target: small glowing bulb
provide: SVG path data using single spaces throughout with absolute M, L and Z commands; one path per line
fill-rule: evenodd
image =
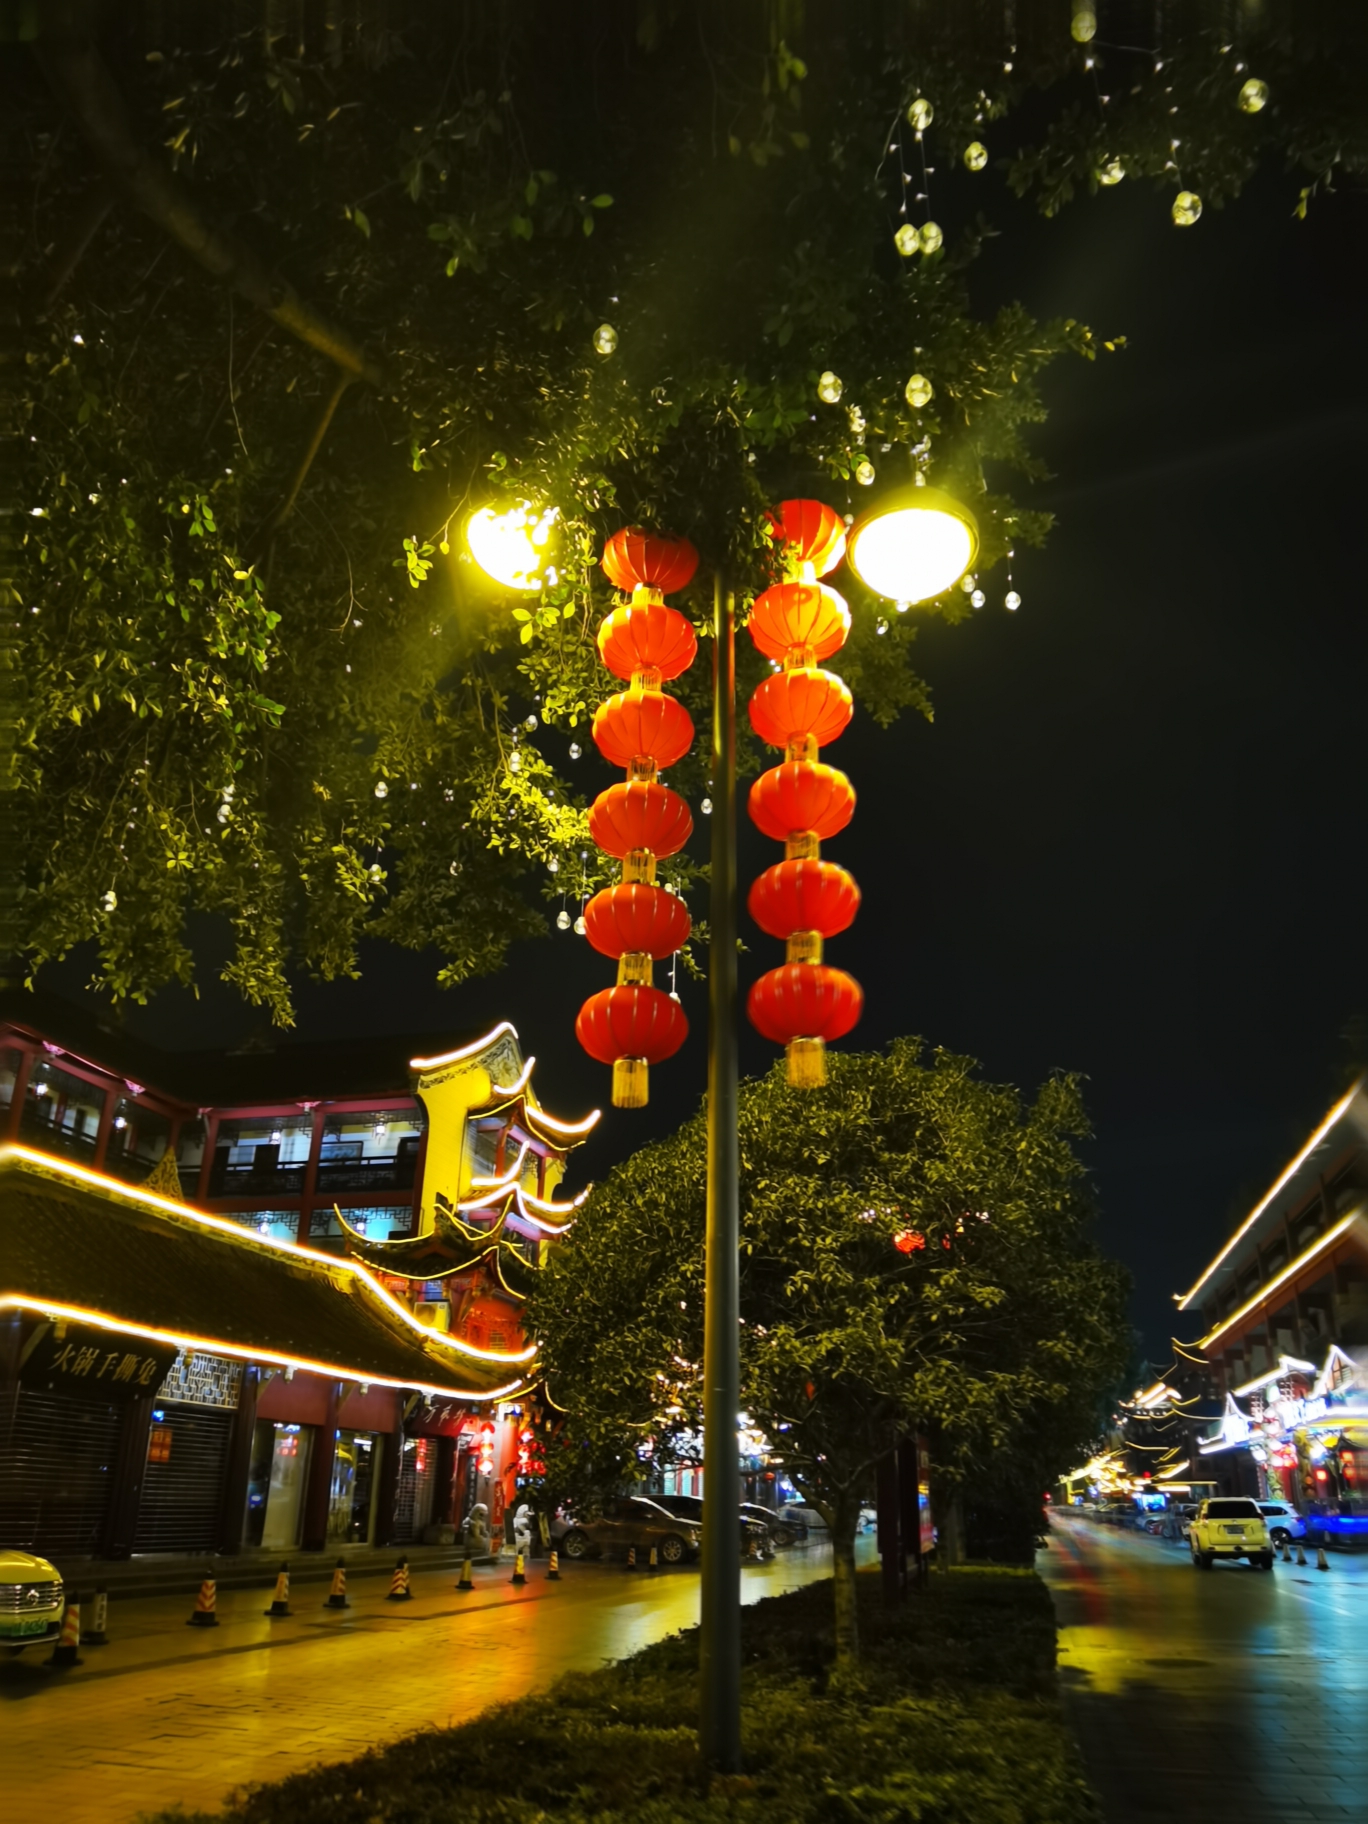
M 517 749 L 514 749 L 509 756 L 508 764 L 510 772 L 515 773 L 520 772 L 522 764 L 521 756 Z
M 1021 596 L 1014 590 L 1008 592 L 1005 598 L 1004 606 L 1007 610 L 1015 612 L 1021 606 Z
M 557 857 L 553 856 L 549 858 L 547 863 L 548 871 L 552 874 L 558 873 L 560 864 Z
M 817 389 L 819 399 L 824 402 L 834 404 L 840 401 L 843 390 L 843 382 L 837 374 L 830 370 L 826 370 L 819 377 Z
M 919 96 L 908 105 L 907 120 L 917 132 L 923 132 L 928 128 L 934 117 L 934 107 L 925 97 Z
M 857 482 L 863 486 L 871 486 L 876 477 L 876 472 L 872 463 L 867 458 L 863 458 L 855 465 L 854 476 Z
M 378 780 L 374 788 L 374 794 L 377 799 L 383 799 L 387 797 L 389 789 L 387 782 L 383 780 Z
M 570 760 L 576 760 L 581 757 L 582 749 L 578 743 L 571 743 L 568 750 Z
M 986 595 L 982 589 L 975 588 L 971 595 L 971 603 L 974 608 L 978 609 L 984 607 L 986 600 Z
M 904 258 L 910 258 L 921 249 L 921 234 L 919 229 L 911 223 L 905 223 L 898 228 L 894 238 L 897 250 Z
M 713 809 L 712 800 L 706 797 L 700 802 L 700 810 L 703 815 L 710 815 Z
M 567 910 L 563 909 L 557 915 L 556 922 L 558 929 L 564 931 L 569 929 L 571 924 L 571 919 Z
M 111 888 L 104 894 L 102 902 L 105 911 L 111 913 L 117 908 L 118 901 L 116 892 Z
M 586 925 L 584 917 L 581 915 L 575 919 L 573 927 L 575 934 L 582 936 L 586 935 Z
M 1172 218 L 1175 225 L 1188 226 L 1196 223 L 1202 213 L 1202 205 L 1200 197 L 1197 193 L 1185 190 L 1179 192 L 1172 206 Z
M 931 254 L 937 251 L 943 244 L 943 233 L 941 227 L 933 221 L 929 221 L 922 226 L 920 233 L 920 246 L 923 254 Z
M 1269 98 L 1269 89 L 1267 83 L 1257 78 L 1252 77 L 1245 81 L 1239 92 L 1238 103 L 1240 110 L 1248 114 L 1256 114 L 1266 106 Z
M 988 153 L 986 147 L 980 142 L 975 140 L 966 147 L 963 156 L 963 161 L 967 169 L 972 172 L 982 171 L 988 163 Z
M 461 873 L 463 865 L 459 860 L 451 860 L 448 871 L 452 877 L 456 877 Z
M 222 824 L 226 824 L 230 819 L 232 813 L 230 804 L 224 802 L 218 808 L 216 814 L 217 820 Z
M 524 723 L 524 727 L 529 733 L 535 731 L 538 725 L 538 717 L 534 714 L 529 714 Z
M 1071 35 L 1075 42 L 1082 44 L 1090 43 L 1095 36 L 1097 28 L 1096 14 L 1091 6 L 1081 5 L 1074 8 L 1071 24 Z
M 887 634 L 889 627 L 889 623 L 886 619 L 881 617 L 876 624 L 876 634 L 881 636 Z
M 618 345 L 618 333 L 611 324 L 603 323 L 595 330 L 593 338 L 593 346 L 596 353 L 603 357 L 612 356 Z
M 964 593 L 971 594 L 977 585 L 976 576 L 972 573 L 967 573 L 960 579 L 960 585 Z
M 1097 177 L 1099 184 L 1105 187 L 1112 187 L 1121 181 L 1125 174 L 1125 169 L 1121 160 L 1113 158 L 1105 162 L 1098 168 Z
M 933 396 L 933 386 L 925 376 L 919 373 L 913 373 L 907 382 L 905 389 L 905 396 L 909 405 L 918 410 L 928 404 Z

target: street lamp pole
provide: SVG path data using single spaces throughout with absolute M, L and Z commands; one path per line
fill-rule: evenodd
M 718 574 L 714 578 L 714 681 L 711 771 L 712 821 L 710 918 L 704 1400 L 705 1493 L 701 1568 L 700 1731 L 704 1762 L 716 1772 L 740 1771 L 740 1569 L 737 1528 L 740 1488 L 737 1428 L 739 1403 L 739 1166 L 738 1153 L 735 599 Z

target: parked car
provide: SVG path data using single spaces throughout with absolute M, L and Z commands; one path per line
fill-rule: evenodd
M 1306 1525 L 1304 1518 L 1293 1508 L 1284 1503 L 1260 1502 L 1258 1506 L 1267 1523 L 1274 1547 L 1280 1547 L 1283 1543 L 1305 1537 Z
M 64 1591 L 61 1575 L 49 1561 L 20 1550 L 0 1548 L 0 1643 L 15 1651 L 22 1651 L 25 1647 L 54 1641 L 59 1637 L 64 1609 Z
M 805 1541 L 807 1537 L 807 1526 L 797 1518 L 783 1519 L 776 1511 L 755 1503 L 742 1502 L 741 1513 L 766 1527 L 772 1545 L 777 1548 L 785 1548 Z
M 670 1513 L 653 1500 L 632 1495 L 608 1501 L 599 1515 L 589 1518 L 558 1516 L 550 1525 L 551 1541 L 569 1561 L 632 1546 L 644 1551 L 655 1545 L 662 1563 L 675 1564 L 697 1555 L 700 1539 L 698 1524 Z
M 1189 1541 L 1194 1568 L 1210 1569 L 1216 1558 L 1245 1558 L 1255 1569 L 1272 1570 L 1274 1555 L 1268 1524 L 1257 1503 L 1251 1498 L 1221 1497 L 1203 1501 L 1191 1523 Z
M 1198 1511 L 1198 1504 L 1184 1504 L 1177 1509 L 1180 1535 L 1185 1542 L 1189 1537 L 1191 1524 Z
M 785 1503 L 777 1510 L 780 1520 L 786 1524 L 800 1524 L 809 1532 L 827 1532 L 826 1522 L 817 1510 L 803 1503 Z
M 673 1495 L 655 1495 L 650 1498 L 654 1503 L 679 1519 L 687 1521 L 701 1529 L 703 1518 L 703 1499 L 697 1496 L 677 1494 Z M 755 1520 L 742 1509 L 739 1513 L 740 1542 L 742 1551 L 748 1553 L 753 1546 L 756 1551 L 766 1553 L 771 1549 L 770 1528 L 766 1522 Z

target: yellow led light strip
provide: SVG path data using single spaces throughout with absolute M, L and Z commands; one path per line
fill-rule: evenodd
M 1362 1210 L 1355 1210 L 1314 1242 L 1272 1280 L 1265 1285 L 1243 1306 L 1200 1340 L 1199 1346 L 1204 1348 L 1224 1334 L 1252 1311 L 1267 1303 L 1272 1294 L 1290 1278 L 1302 1271 L 1317 1255 L 1324 1251 L 1362 1219 Z
M 1288 1166 L 1249 1216 L 1186 1294 L 1177 1300 L 1179 1310 L 1186 1310 L 1196 1294 L 1231 1252 L 1348 1109 L 1360 1091 L 1358 1084 L 1332 1110 L 1301 1151 Z
M 509 1397 L 534 1383 L 524 1376 L 495 1389 L 459 1389 L 413 1380 L 397 1380 L 366 1370 L 319 1362 L 313 1359 L 150 1326 L 88 1308 L 8 1293 L 0 1295 L 0 1310 L 27 1311 L 54 1320 L 74 1322 L 186 1349 L 320 1374 L 326 1378 L 355 1380 L 396 1390 L 411 1389 L 441 1397 L 486 1402 Z
M 597 1108 L 580 1121 L 575 1123 L 561 1121 L 551 1116 L 539 1107 L 527 1106 L 526 1111 L 529 1118 L 561 1133 L 570 1135 L 587 1133 L 601 1118 L 602 1110 Z
M 500 1190 L 510 1188 L 517 1184 L 520 1179 L 524 1162 L 530 1149 L 530 1142 L 525 1142 L 513 1166 L 509 1168 L 502 1178 L 479 1175 L 473 1175 L 470 1180 L 471 1187 L 485 1187 L 491 1190 Z
M 121 1199 L 143 1204 L 159 1212 L 230 1237 L 240 1245 L 255 1246 L 293 1258 L 316 1262 L 333 1274 L 348 1273 L 427 1344 L 451 1349 L 456 1355 L 507 1366 L 522 1365 L 536 1356 L 536 1345 L 515 1353 L 482 1350 L 423 1325 L 363 1266 L 354 1260 L 326 1254 L 266 1236 L 226 1219 L 202 1211 L 65 1160 L 16 1144 L 0 1145 L 0 1167 L 12 1160 L 36 1166 L 49 1176 L 72 1179 L 98 1190 L 115 1193 Z
M 510 1022 L 503 1021 L 480 1039 L 466 1046 L 429 1058 L 415 1058 L 410 1060 L 409 1069 L 421 1071 L 448 1065 L 474 1056 L 492 1046 L 502 1034 L 509 1033 L 516 1040 L 518 1036 L 516 1029 Z
M 491 1082 L 492 1094 L 510 1097 L 520 1094 L 527 1085 L 536 1061 L 535 1056 L 529 1056 L 520 1075 L 514 1084 L 507 1086 Z

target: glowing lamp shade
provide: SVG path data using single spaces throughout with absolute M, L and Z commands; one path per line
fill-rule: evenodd
M 858 576 L 875 593 L 898 602 L 916 603 L 933 599 L 954 585 L 974 564 L 979 548 L 978 528 L 972 515 L 949 495 L 935 488 L 911 486 L 892 494 L 853 527 L 848 544 L 848 561 Z
M 511 590 L 530 593 L 539 592 L 545 583 L 557 581 L 555 571 L 548 566 L 549 546 L 560 511 L 554 507 L 541 509 L 524 502 L 500 512 L 488 506 L 473 512 L 466 525 L 466 542 L 477 566 L 492 580 Z

